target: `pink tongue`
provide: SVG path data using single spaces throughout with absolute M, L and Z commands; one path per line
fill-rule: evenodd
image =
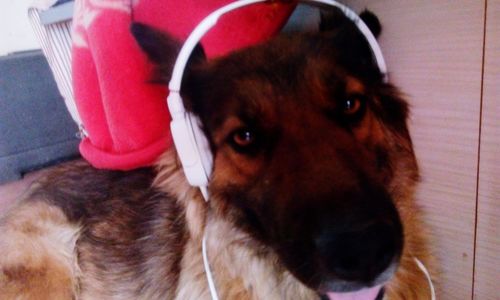
M 381 288 L 380 284 L 379 286 L 374 287 L 360 290 L 355 292 L 339 293 L 332 293 L 334 292 L 327 293 L 328 298 L 331 300 L 374 300 L 378 294 Z

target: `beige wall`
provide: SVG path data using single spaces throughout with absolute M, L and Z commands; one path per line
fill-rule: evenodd
M 500 236 L 499 232 L 500 226 L 500 0 L 488 0 L 486 24 L 486 33 L 482 112 L 480 159 L 479 170 L 477 235 L 474 295 L 476 299 L 500 299 Z
M 474 293 L 474 299 L 500 299 L 500 267 L 499 258 L 500 245 L 498 232 L 500 213 L 500 75 L 500 0 L 443 0 L 423 1 L 369 0 L 352 0 L 344 2 L 359 10 L 367 7 L 377 14 L 385 27 L 380 42 L 387 60 L 391 80 L 407 94 L 412 107 L 411 131 L 420 165 L 423 179 L 418 192 L 418 199 L 426 211 L 434 242 L 433 250 L 441 265 L 440 281 L 438 285 L 438 299 L 471 299 Z M 486 64 L 483 74 L 484 42 L 486 36 Z M 487 14 L 487 30 L 485 24 L 486 10 Z

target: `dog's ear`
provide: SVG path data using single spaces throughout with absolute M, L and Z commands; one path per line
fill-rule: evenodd
M 340 9 L 336 8 L 329 8 L 327 9 L 322 9 L 320 12 L 320 19 L 319 30 L 323 32 L 328 31 L 332 31 L 337 30 L 350 21 L 347 18 Z
M 370 30 L 375 37 L 375 39 L 379 37 L 382 31 L 382 27 L 380 22 L 377 16 L 372 12 L 366 9 L 360 14 L 360 17 Z
M 326 9 L 321 11 L 320 27 L 320 31 L 331 31 L 340 29 L 348 23 L 352 23 L 351 22 L 340 9 L 333 8 L 331 9 Z M 382 28 L 381 24 L 377 16 L 372 12 L 366 9 L 359 15 L 375 37 L 377 38 L 381 35 Z
M 367 81 L 380 82 L 383 77 L 378 68 L 370 47 L 369 43 L 357 27 L 340 9 L 335 8 L 322 11 L 321 16 L 320 30 L 323 31 L 324 35 L 331 45 L 331 50 L 335 57 L 337 63 L 345 67 L 352 74 Z M 376 16 L 372 13 L 365 10 L 360 16 L 376 37 L 381 33 L 381 25 Z
M 156 69 L 151 82 L 167 84 L 170 79 L 175 62 L 175 61 L 182 46 L 181 42 L 166 33 L 145 24 L 134 22 L 130 28 L 132 34 L 140 47 L 145 53 L 151 62 L 156 65 Z M 189 61 L 187 68 L 188 69 L 194 64 L 195 64 L 205 61 L 205 55 L 202 47 L 199 44 L 194 50 Z

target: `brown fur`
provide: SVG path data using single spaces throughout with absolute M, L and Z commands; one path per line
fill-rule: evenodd
M 95 170 L 82 160 L 68 163 L 53 170 L 36 183 L 21 201 L 0 220 L 0 299 L 210 299 L 201 255 L 201 240 L 206 233 L 210 262 L 221 299 L 318 299 L 330 280 L 337 281 L 319 260 L 324 259 L 318 251 L 304 246 L 315 242 L 325 229 L 332 230 L 332 226 L 366 226 L 381 219 L 397 233 L 401 221 L 403 232 L 395 238 L 393 260 L 399 263 L 395 274 L 385 285 L 386 299 L 429 299 L 429 290 L 425 276 L 415 265 L 414 256 L 432 267 L 420 214 L 414 198 L 414 190 L 419 177 L 410 137 L 406 125 L 407 105 L 394 86 L 382 82 L 380 75 L 370 63 L 360 64 L 358 57 L 366 57 L 366 46 L 357 39 L 351 25 L 345 23 L 332 32 L 285 37 L 208 63 L 199 61 L 191 66 L 183 88 L 187 107 L 200 117 L 214 154 L 214 168 L 209 188 L 211 195 L 210 202 L 205 202 L 198 190 L 188 185 L 173 151 L 167 151 L 160 160 L 156 170 L 146 168 L 127 172 Z M 161 47 L 178 47 L 163 34 L 135 26 L 134 33 L 139 41 L 152 38 L 159 47 L 154 53 L 165 53 Z M 249 148 L 238 134 L 242 128 L 261 138 Z M 343 111 L 345 99 L 360 99 L 360 111 Z M 170 63 L 154 55 L 161 72 L 168 72 Z M 397 244 L 404 236 L 404 246 Z
M 33 202 L 29 206 L 21 205 L 12 211 L 0 223 L 0 249 L 2 254 L 0 258 L 0 299 L 71 299 L 78 289 L 78 280 L 79 272 L 74 251 L 75 242 L 78 236 L 78 226 L 70 224 L 61 210 L 42 202 Z
M 0 299 L 208 299 L 208 293 L 201 255 L 201 240 L 206 221 L 207 207 L 199 192 L 188 185 L 184 178 L 174 154 L 169 152 L 162 158 L 160 170 L 154 184 L 158 189 L 156 193 L 163 191 L 172 195 L 169 201 L 175 202 L 182 213 L 175 217 L 185 220 L 188 239 L 179 254 L 182 258 L 180 265 L 180 274 L 165 273 L 164 265 L 152 262 L 148 266 L 150 270 L 130 279 L 120 261 L 132 269 L 138 268 L 133 256 L 123 260 L 119 254 L 99 252 L 83 237 L 100 229 L 93 224 L 84 231 L 81 224 L 70 222 L 61 209 L 35 197 L 29 196 L 2 218 L 0 248 L 5 255 L 0 256 Z M 259 248 L 250 236 L 225 221 L 214 220 L 207 229 L 209 240 L 208 249 L 221 299 L 317 299 L 317 295 L 295 279 L 279 265 L 278 259 L 271 253 Z M 394 278 L 387 287 L 387 299 L 428 299 L 427 281 L 417 268 L 411 256 L 417 256 L 429 265 L 429 257 L 421 237 L 422 228 L 409 198 L 401 198 L 399 207 L 405 221 L 407 244 L 400 266 Z M 55 170 L 50 178 L 51 184 L 68 176 L 81 174 L 92 169 L 77 161 L 76 166 L 70 165 Z M 115 213 L 102 229 L 115 230 L 110 224 L 126 223 L 126 217 Z M 104 276 L 96 270 L 101 263 L 114 263 L 117 270 L 108 270 L 110 274 Z M 128 235 L 123 235 L 120 242 L 128 245 L 136 242 Z M 140 247 L 154 249 L 153 245 L 143 242 Z M 175 281 L 174 289 L 168 290 L 169 281 Z M 72 191 L 76 194 L 86 193 L 83 189 Z M 163 290 L 163 295 L 157 292 Z

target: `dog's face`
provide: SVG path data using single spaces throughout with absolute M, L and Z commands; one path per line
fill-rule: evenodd
M 378 287 L 389 279 L 396 268 L 403 249 L 403 230 L 396 206 L 399 192 L 398 182 L 415 182 L 416 172 L 407 172 L 405 181 L 396 170 L 402 163 L 416 167 L 406 124 L 407 106 L 392 86 L 385 83 L 373 62 L 367 43 L 350 22 L 343 20 L 324 32 L 278 38 L 265 44 L 243 50 L 213 61 L 193 63 L 186 74 L 183 89 L 186 106 L 200 118 L 214 154 L 214 166 L 209 188 L 211 196 L 210 204 L 218 217 L 228 220 L 278 255 L 282 264 L 304 284 L 322 294 L 333 296 L 337 292 L 350 292 L 372 287 L 369 292 L 377 294 Z M 145 27 L 136 25 L 134 32 L 143 48 L 159 63 L 163 60 L 153 56 L 163 52 L 168 39 Z

